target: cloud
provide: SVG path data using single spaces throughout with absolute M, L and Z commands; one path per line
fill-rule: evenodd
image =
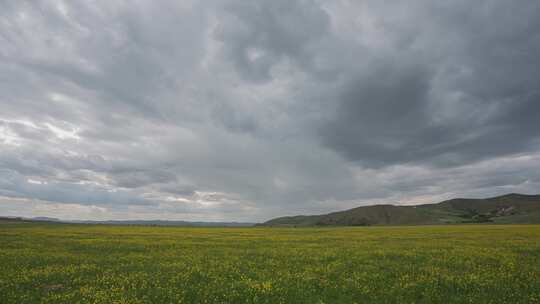
M 297 1 L 290 1 L 280 0 L 271 2 L 261 1 L 248 2 L 242 1 L 232 1 L 226 4 L 224 14 L 215 30 L 215 37 L 222 42 L 226 58 L 230 60 L 241 76 L 247 81 L 269 81 L 272 77 L 271 72 L 274 67 L 284 61 L 297 65 L 303 69 L 312 69 L 314 64 L 310 48 L 327 32 L 329 25 L 329 15 L 314 1 L 309 0 Z
M 153 3 L 145 2 L 101 1 L 91 4 L 55 0 L 6 3 L 0 17 L 0 212 L 11 215 L 60 215 L 70 218 L 160 218 L 190 220 L 262 220 L 284 214 L 324 212 L 378 202 L 432 202 L 452 196 L 485 196 L 514 191 L 537 193 L 540 143 L 540 82 L 537 54 L 540 50 L 538 4 L 535 0 L 516 3 L 496 1 L 437 3 L 422 0 L 392 3 L 377 1 L 192 1 Z
M 337 98 L 337 112 L 322 129 L 321 134 L 324 143 L 350 159 L 368 167 L 413 162 L 455 166 L 459 164 L 538 148 L 538 120 L 534 118 L 540 112 L 539 103 L 538 60 L 530 55 L 540 52 L 540 44 L 534 31 L 540 27 L 537 14 L 538 4 L 529 1 L 515 8 L 521 13 L 509 15 L 509 5 L 498 1 L 482 1 L 478 4 L 471 5 L 458 2 L 442 6 L 431 2 L 420 8 L 415 5 L 401 8 L 396 19 L 382 17 L 374 23 L 382 28 L 388 42 L 373 47 L 368 67 L 352 73 L 350 78 L 343 85 Z M 378 4 L 366 7 L 377 16 L 389 7 Z M 400 26 L 402 21 L 408 22 L 405 27 Z

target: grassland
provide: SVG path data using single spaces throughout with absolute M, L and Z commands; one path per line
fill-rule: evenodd
M 448 226 L 323 228 L 203 228 L 146 227 L 20 223 L 0 225 L 0 303 L 303 303 L 540 303 L 540 225 L 472 225 Z

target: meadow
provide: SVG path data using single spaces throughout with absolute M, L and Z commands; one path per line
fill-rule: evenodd
M 301 303 L 540 303 L 540 225 L 487 225 L 321 228 L 195 228 L 18 223 L 0 225 L 0 303 Z

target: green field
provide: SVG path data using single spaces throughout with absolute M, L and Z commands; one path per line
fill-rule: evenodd
M 197 228 L 79 225 L 16 223 L 0 225 L 0 303 L 303 303 L 540 303 L 540 225 L 473 225 L 449 226 L 322 228 Z

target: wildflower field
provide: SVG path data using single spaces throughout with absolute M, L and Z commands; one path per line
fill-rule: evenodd
M 0 303 L 303 303 L 540 303 L 540 226 L 530 225 L 503 226 L 499 225 L 321 228 L 193 228 L 20 223 L 0 225 Z

